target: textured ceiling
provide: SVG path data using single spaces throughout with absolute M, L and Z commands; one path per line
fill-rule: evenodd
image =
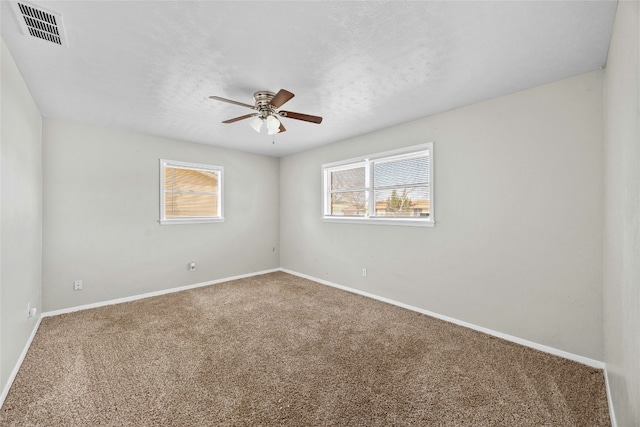
M 2 36 L 19 68 L 42 115 L 276 156 L 281 156 L 593 70 L 604 67 L 616 8 L 614 1 L 347 2 L 307 2 L 29 1 L 32 5 L 62 14 L 68 47 L 61 47 L 23 34 L 10 2 L 2 1 Z M 274 137 L 253 132 L 247 120 L 227 125 L 220 121 L 253 112 L 247 108 L 210 100 L 210 94 L 252 104 L 252 94 L 259 89 L 276 92 L 282 87 L 296 94 L 282 109 L 325 117 L 320 125 L 283 118 L 287 131 Z

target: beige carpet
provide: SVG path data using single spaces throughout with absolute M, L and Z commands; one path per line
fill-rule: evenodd
M 385 426 L 389 425 L 450 426 L 608 426 L 609 417 L 602 371 L 543 353 L 397 307 L 279 272 L 197 289 L 44 319 L 0 413 L 1 426 L 316 426 Z

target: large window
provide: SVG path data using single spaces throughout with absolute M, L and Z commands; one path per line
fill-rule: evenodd
M 433 203 L 433 181 L 432 177 L 433 153 L 432 142 L 417 146 L 323 165 L 323 220 L 330 221 L 434 226 Z
M 207 222 L 216 222 L 223 221 L 223 167 L 160 159 L 160 224 L 167 224 Z

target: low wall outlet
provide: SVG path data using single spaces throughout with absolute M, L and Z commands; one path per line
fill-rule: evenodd
M 74 283 L 74 291 L 82 290 L 83 288 L 83 284 L 82 280 L 75 280 Z
M 189 262 L 189 271 L 194 271 L 196 270 L 196 266 L 195 262 L 191 262 L 190 264 Z

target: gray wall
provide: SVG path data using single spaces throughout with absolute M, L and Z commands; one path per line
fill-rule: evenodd
M 124 297 L 279 267 L 279 159 L 209 146 L 45 118 L 43 124 L 44 169 L 43 308 L 48 311 Z M 161 158 L 224 166 L 224 210 L 226 219 L 224 223 L 168 225 L 159 225 L 159 162 Z M 72 291 L 74 279 L 83 279 L 83 291 Z M 193 260 L 198 265 L 195 272 L 188 272 L 187 264 Z
M 36 318 L 29 319 L 27 307 L 30 302 L 40 312 L 41 304 L 39 299 L 42 287 L 42 119 L 27 87 L 3 41 L 1 45 L 1 87 L 0 116 L 1 120 L 0 169 L 0 260 L 0 390 L 4 390 L 8 380 L 36 324 Z
M 281 267 L 374 294 L 596 360 L 603 360 L 602 292 L 603 148 L 602 71 L 598 71 L 441 114 L 287 157 L 281 160 Z M 434 141 L 435 228 L 359 224 L 325 223 L 321 221 L 321 164 L 430 141 Z M 361 277 L 362 267 L 368 268 L 368 278 Z
M 605 75 L 605 185 L 606 199 L 604 266 L 605 357 L 617 422 L 621 426 L 640 426 L 640 105 L 640 64 L 639 2 L 620 1 L 618 7 Z

